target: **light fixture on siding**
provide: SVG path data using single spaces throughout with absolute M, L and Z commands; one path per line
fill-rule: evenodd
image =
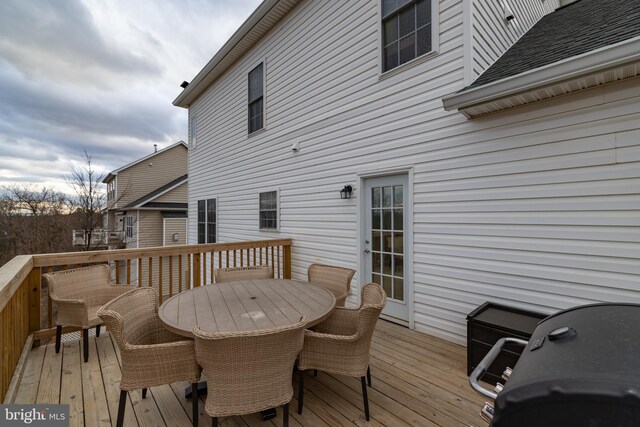
M 515 17 L 511 9 L 507 3 L 505 2 L 503 5 L 503 15 L 506 22 L 508 23 L 513 20 L 515 19 Z
M 341 199 L 350 199 L 353 189 L 354 188 L 350 185 L 345 185 L 344 187 L 340 192 Z
M 177 242 L 179 239 L 179 233 L 173 233 L 172 238 L 173 242 Z

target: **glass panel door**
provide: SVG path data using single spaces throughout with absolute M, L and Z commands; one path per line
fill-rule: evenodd
M 367 179 L 365 183 L 365 228 L 364 232 L 365 240 L 365 276 L 367 280 L 381 285 L 389 299 L 384 314 L 403 320 L 408 321 L 407 288 L 405 278 L 406 264 L 405 266 L 406 240 L 405 236 L 406 214 L 405 208 L 407 196 L 406 192 L 407 184 L 407 179 L 406 175 Z

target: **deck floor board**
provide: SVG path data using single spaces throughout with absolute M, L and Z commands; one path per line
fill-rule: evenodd
M 308 372 L 305 381 L 305 407 L 302 415 L 297 414 L 297 376 L 294 376 L 294 397 L 290 405 L 290 426 L 404 426 L 408 425 L 431 426 L 487 426 L 478 414 L 483 399 L 472 391 L 468 385 L 465 369 L 466 352 L 463 347 L 380 320 L 376 328 L 371 351 L 372 386 L 369 390 L 371 421 L 365 422 L 359 379 L 335 376 L 320 372 L 317 378 Z M 72 425 L 101 426 L 115 425 L 118 404 L 121 363 L 117 346 L 108 332 L 97 338 L 90 336 L 90 360 L 83 364 L 80 340 L 65 342 L 60 353 L 56 355 L 53 344 L 34 348 L 28 355 L 25 372 L 17 391 L 16 403 L 71 403 L 73 419 Z M 142 400 L 140 391 L 130 392 L 127 404 L 125 426 L 191 426 L 191 400 L 184 397 L 184 389 L 189 384 L 182 382 L 150 389 L 147 399 Z M 221 418 L 221 426 L 250 426 L 272 427 L 282 425 L 282 415 L 279 409 L 277 418 L 263 423 L 258 414 Z M 200 397 L 200 426 L 210 426 L 210 417 L 204 413 L 204 397 Z

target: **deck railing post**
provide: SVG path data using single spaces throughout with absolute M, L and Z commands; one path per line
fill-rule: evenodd
M 34 267 L 29 274 L 28 282 L 29 290 L 29 333 L 42 329 L 41 322 L 41 267 Z
M 289 243 L 283 245 L 283 278 L 286 279 L 291 279 L 291 244 Z

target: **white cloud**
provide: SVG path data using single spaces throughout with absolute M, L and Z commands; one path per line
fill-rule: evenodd
M 184 1 L 152 0 L 127 1 L 81 0 L 50 1 L 42 0 L 6 0 L 0 3 L 0 185 L 21 182 L 44 184 L 66 190 L 63 177 L 73 161 L 79 159 L 84 148 L 92 154 L 97 164 L 107 170 L 115 169 L 151 151 L 155 142 L 161 147 L 187 137 L 186 111 L 170 104 L 182 89 L 178 85 L 184 80 L 190 81 L 257 6 L 259 0 L 188 0 Z

